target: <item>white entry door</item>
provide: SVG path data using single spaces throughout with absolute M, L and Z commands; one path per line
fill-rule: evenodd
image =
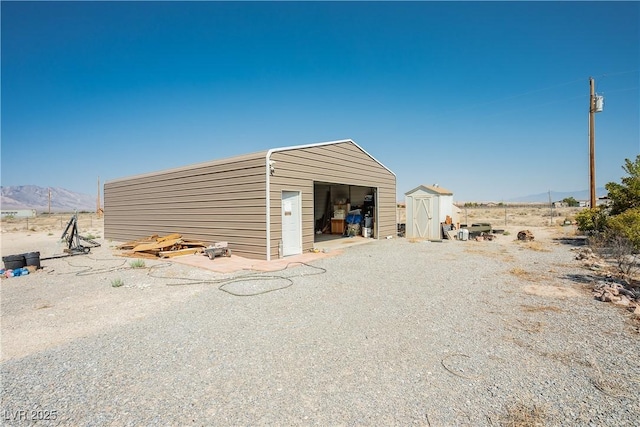
M 431 230 L 433 215 L 433 197 L 416 197 L 413 201 L 413 236 L 419 238 L 431 238 Z
M 301 205 L 301 196 L 300 192 L 290 191 L 282 191 L 282 198 L 282 255 L 285 256 L 300 254 L 302 253 L 302 236 Z

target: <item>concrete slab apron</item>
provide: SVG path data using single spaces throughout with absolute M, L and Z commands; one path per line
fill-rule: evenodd
M 374 242 L 374 239 L 350 238 L 340 239 L 319 243 L 315 245 L 319 252 L 310 252 L 286 257 L 269 261 L 252 259 L 242 257 L 234 255 L 230 257 L 217 257 L 213 260 L 209 259 L 205 254 L 183 256 L 171 258 L 171 262 L 187 265 L 220 273 L 231 273 L 242 270 L 269 271 L 276 271 L 284 269 L 288 266 L 293 268 L 297 264 L 310 263 L 317 260 L 342 254 L 344 249 L 354 245 Z

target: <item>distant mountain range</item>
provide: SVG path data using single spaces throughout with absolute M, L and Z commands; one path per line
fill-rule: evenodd
M 35 209 L 39 213 L 48 212 L 49 206 L 49 188 L 29 185 L 21 186 L 2 186 L 0 206 L 1 210 L 24 209 Z M 51 212 L 72 212 L 76 210 L 94 212 L 96 208 L 96 196 L 79 193 L 61 188 L 51 188 Z M 585 190 L 562 192 L 551 191 L 551 202 L 560 201 L 565 198 L 572 197 L 577 200 L 589 200 L 589 191 Z M 536 194 L 510 199 L 504 202 L 519 203 L 549 203 L 549 192 Z M 607 194 L 606 188 L 596 188 L 596 196 L 601 197 Z
M 526 196 L 506 200 L 506 202 L 528 203 L 526 202 L 535 203 L 548 203 L 551 196 L 551 202 L 560 201 L 566 198 L 572 197 L 577 200 L 590 200 L 590 190 L 580 190 L 578 191 L 558 192 L 554 191 L 542 193 Z M 596 188 L 596 196 L 597 198 L 605 196 L 609 192 L 604 188 Z
M 95 212 L 96 208 L 96 196 L 78 193 L 61 188 L 47 188 L 31 185 L 24 185 L 22 186 L 1 186 L 1 194 L 0 207 L 2 210 L 23 209 L 36 209 L 37 213 L 49 212 L 49 189 L 51 192 L 51 212 L 61 212 L 86 211 Z

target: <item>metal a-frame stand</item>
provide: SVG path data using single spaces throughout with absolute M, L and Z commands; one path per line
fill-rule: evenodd
M 101 246 L 99 243 L 80 235 L 78 229 L 78 224 L 77 211 L 69 221 L 60 239 L 66 241 L 68 247 L 63 251 L 71 255 L 88 254 L 91 248 Z

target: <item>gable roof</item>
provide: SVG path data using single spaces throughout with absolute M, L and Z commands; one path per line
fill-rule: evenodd
M 351 139 L 340 140 L 285 147 L 277 148 L 224 158 L 216 159 L 182 166 L 138 174 L 130 176 L 121 177 L 105 181 L 105 184 L 107 184 L 150 176 L 155 176 L 161 174 L 182 171 L 200 167 L 204 167 L 258 158 L 266 158 L 267 164 L 272 153 L 276 152 L 301 149 L 326 145 L 332 145 L 344 143 L 351 143 L 386 170 L 396 177 L 395 173 L 388 168 Z
M 405 193 L 405 195 L 408 195 L 420 190 L 431 193 L 433 193 L 441 195 L 453 195 L 453 193 L 452 192 L 441 187 L 436 185 L 429 186 L 427 185 L 421 185 Z
M 315 147 L 327 145 L 333 145 L 345 143 L 350 143 L 356 147 L 378 164 L 383 168 L 396 177 L 395 173 L 388 168 L 369 153 L 352 140 L 350 139 L 346 139 L 344 140 L 340 140 L 307 144 L 303 145 L 291 146 L 271 149 L 267 152 L 266 156 L 267 160 L 269 159 L 271 154 L 275 152 L 285 151 Z

